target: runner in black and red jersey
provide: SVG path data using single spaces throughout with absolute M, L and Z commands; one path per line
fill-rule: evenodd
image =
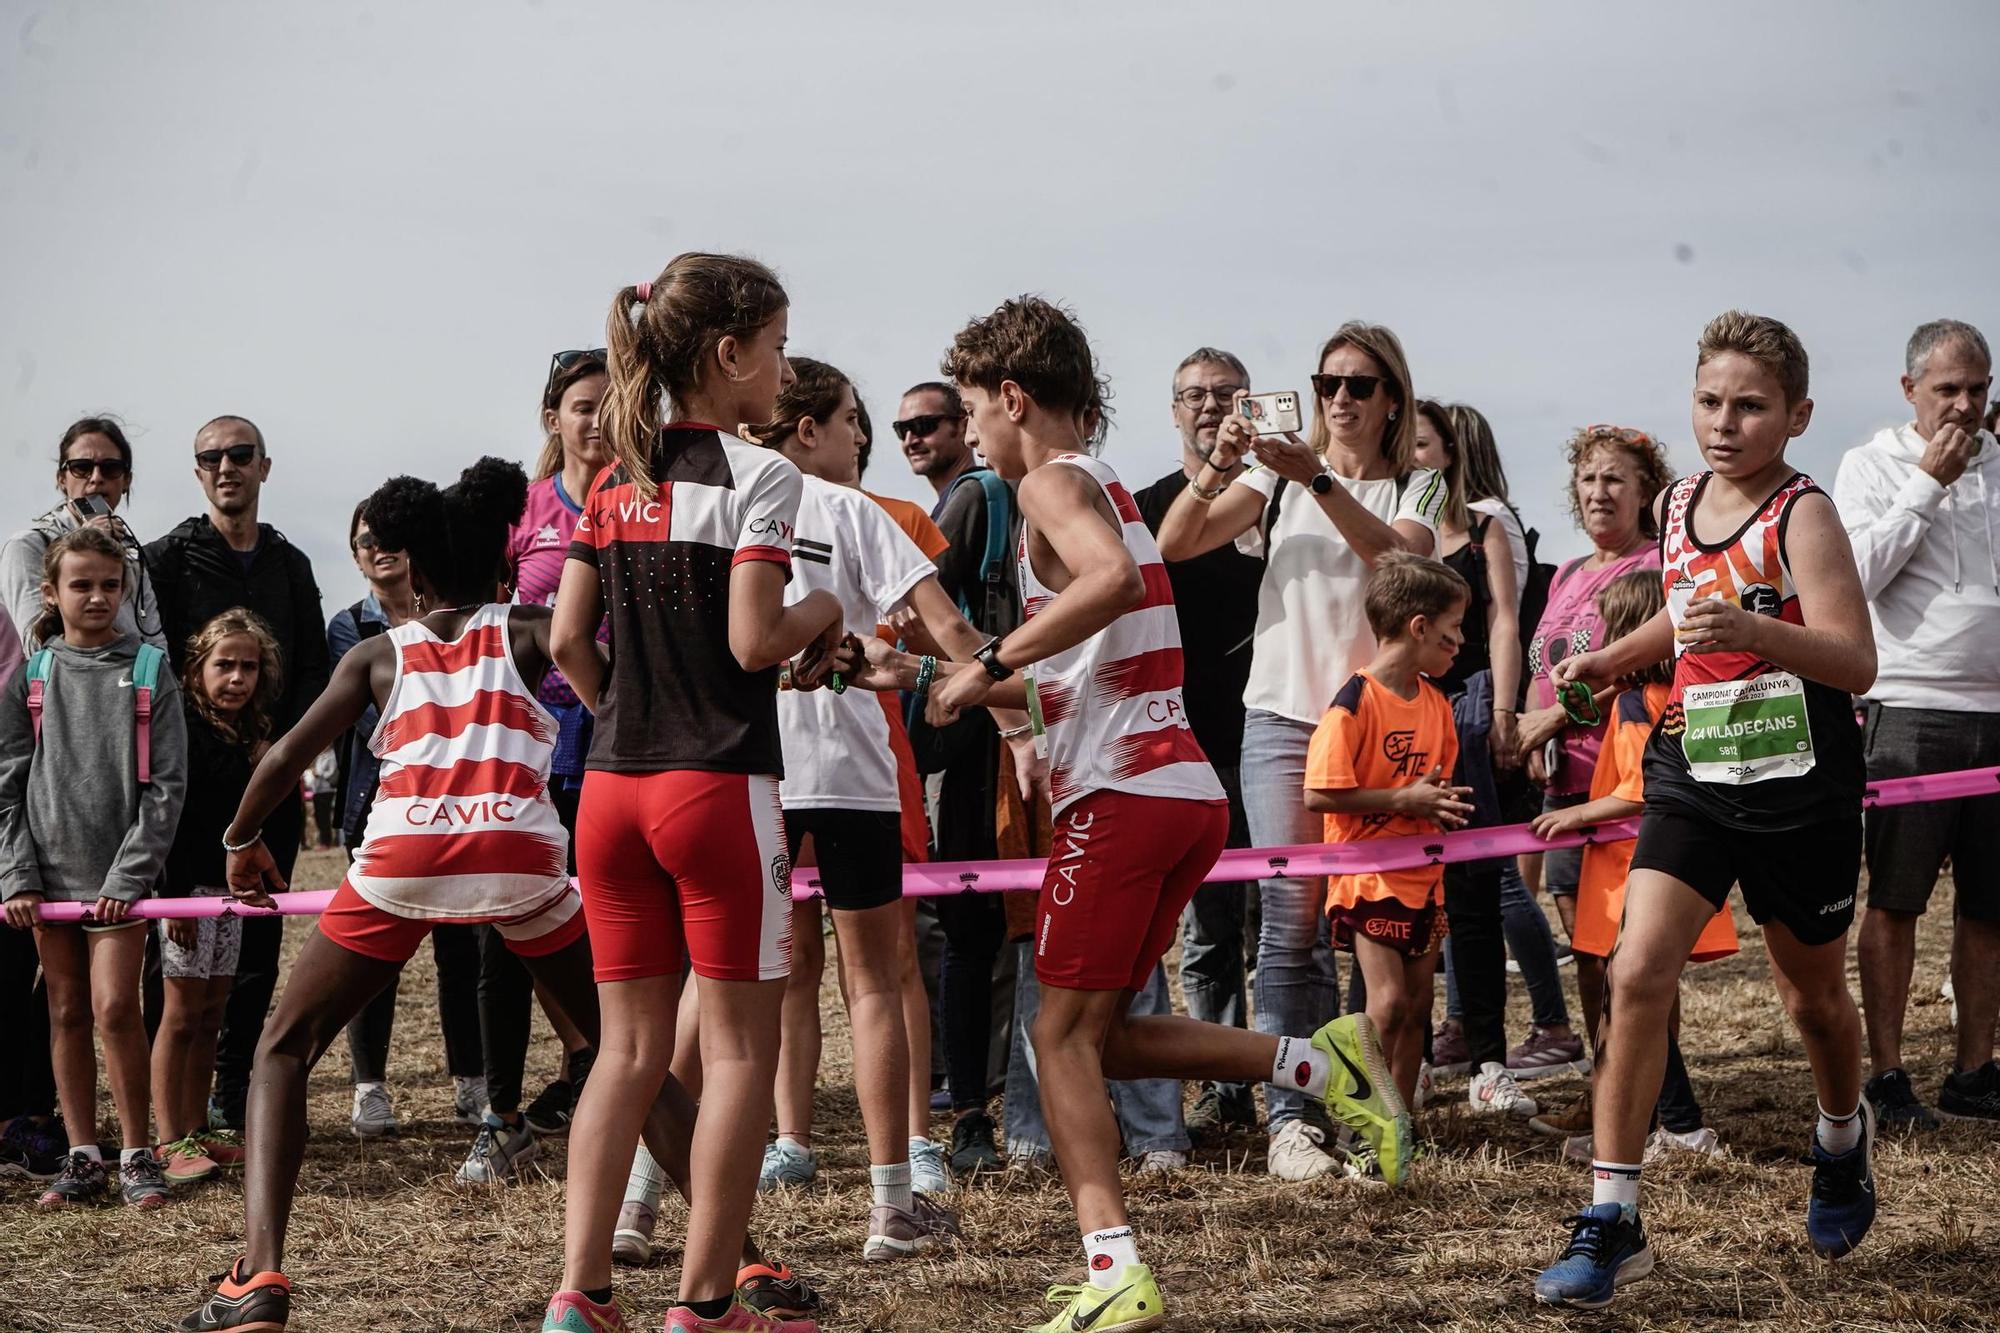
M 1277 1037 L 1170 1015 L 1130 1016 L 1127 1010 L 1172 940 L 1181 912 L 1223 848 L 1229 822 L 1224 792 L 1185 719 L 1179 630 L 1166 568 L 1132 497 L 1109 467 L 1085 452 L 1090 417 L 1103 401 L 1093 355 L 1080 327 L 1051 302 L 1026 296 L 961 330 L 944 362 L 965 397 L 973 438 L 1002 477 L 1016 483 L 1026 524 L 1017 554 L 1027 617 L 1022 627 L 983 646 L 974 665 L 936 664 L 943 679 L 930 694 L 929 716 L 943 726 L 968 707 L 1028 707 L 1049 760 L 1056 840 L 1037 907 L 1034 950 L 1041 997 L 1033 1035 L 1047 1126 L 1082 1230 L 1090 1283 L 1051 1288 L 1050 1299 L 1063 1307 L 1044 1331 L 1156 1328 L 1162 1321 L 1161 1297 L 1151 1272 L 1139 1260 L 1119 1181 L 1120 1139 L 1104 1079 L 1148 1077 L 1258 1081 L 1278 1078 L 1323 1102 L 1376 1146 L 1408 1143 L 1409 1122 L 1365 1015 L 1339 1018 L 1312 1036 Z M 914 689 L 912 664 L 876 644 L 870 684 Z M 1384 1174 L 1399 1177 L 1402 1153 L 1390 1153 Z
M 626 1324 L 610 1297 L 612 1232 L 644 1109 L 670 1071 L 682 960 L 695 971 L 703 1017 L 704 1088 L 692 1155 L 692 1193 L 678 1302 L 668 1313 L 665 1330 L 812 1330 L 811 1321 L 773 1320 L 733 1296 L 773 1093 L 780 1007 L 790 962 L 789 867 L 778 790 L 782 762 L 776 706 L 779 666 L 798 655 L 795 683 L 816 685 L 844 634 L 840 602 L 824 590 L 784 605 L 802 477 L 790 461 L 735 437 L 738 422 L 768 420 L 792 374 L 784 353 L 789 301 L 773 273 L 754 260 L 684 253 L 652 281 L 619 291 L 606 330 L 610 382 L 600 421 L 617 459 L 586 500 L 557 598 L 552 636 L 558 666 L 597 719 L 578 814 L 579 875 L 604 1016 L 600 1052 L 575 1114 L 571 1139 L 564 1287 L 552 1300 L 543 1328 L 571 1333 L 614 1333 Z M 594 640 L 604 615 L 611 617 L 613 653 L 607 671 Z
M 1600 650 L 1567 658 L 1553 673 L 1557 688 L 1605 685 L 1674 654 L 1673 691 L 1647 746 L 1643 819 L 1626 893 L 1623 929 L 1608 969 L 1606 1013 L 1599 1026 L 1594 1095 L 1594 1200 L 1577 1216 L 1564 1254 L 1536 1280 L 1536 1295 L 1545 1303 L 1597 1308 L 1654 1266 L 1637 1210 L 1642 1147 L 1665 1067 L 1668 1018 L 1691 947 L 1736 883 L 1764 934 L 1778 988 L 1806 1049 L 1819 1101 L 1806 1229 L 1815 1252 L 1836 1259 L 1858 1246 L 1874 1220 L 1873 1115 L 1861 1096 L 1861 1030 L 1845 975 L 1846 933 L 1853 919 L 1862 837 L 1863 758 L 1851 700 L 1874 682 L 1876 657 L 1868 611 L 1852 552 L 1832 501 L 1786 459 L 1786 447 L 1811 421 L 1806 352 L 1791 329 L 1767 317 L 1728 312 L 1708 324 L 1699 343 L 1693 430 L 1710 471 L 1683 478 L 1657 500 L 1666 607 L 1643 628 Z

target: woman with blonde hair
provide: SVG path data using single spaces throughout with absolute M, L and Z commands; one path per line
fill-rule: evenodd
M 1241 779 L 1251 841 L 1259 847 L 1318 842 L 1321 818 L 1304 809 L 1304 769 L 1311 735 L 1342 685 L 1373 656 L 1375 646 L 1362 601 L 1374 562 L 1393 550 L 1433 555 L 1446 488 L 1437 473 L 1416 466 L 1415 396 L 1402 344 L 1387 327 L 1355 321 L 1342 325 L 1321 347 L 1312 381 L 1314 409 L 1308 435 L 1254 435 L 1250 421 L 1234 411 L 1220 428 L 1214 453 L 1161 521 L 1157 546 L 1168 561 L 1189 559 L 1234 540 L 1248 553 L 1265 555 L 1246 704 Z M 1263 881 L 1255 995 L 1258 1030 L 1277 1034 L 1311 1030 L 1337 1011 L 1337 994 L 1319 881 L 1277 878 Z M 1305 1122 L 1306 1101 L 1296 1090 L 1269 1086 L 1270 1172 L 1295 1181 L 1336 1170 L 1319 1127 Z

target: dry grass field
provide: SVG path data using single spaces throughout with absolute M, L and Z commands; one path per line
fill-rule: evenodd
M 1964 1125 L 1918 1140 L 1884 1140 L 1876 1161 L 1883 1212 L 1866 1246 L 1837 1267 L 1812 1258 L 1801 1226 L 1809 1171 L 1801 1164 L 1813 1101 L 1796 1038 L 1777 1005 L 1760 950 L 1697 971 L 1686 988 L 1684 1044 L 1710 1119 L 1730 1148 L 1727 1160 L 1678 1160 L 1647 1172 L 1646 1212 L 1661 1266 L 1606 1314 L 1546 1313 L 1531 1302 L 1531 1277 L 1562 1241 L 1558 1220 L 1588 1196 L 1584 1172 L 1523 1124 L 1471 1118 L 1458 1093 L 1419 1118 L 1434 1148 L 1411 1189 L 1395 1193 L 1342 1181 L 1286 1186 L 1263 1175 L 1260 1139 L 1200 1155 L 1187 1173 L 1131 1186 L 1133 1216 L 1179 1329 L 1706 1329 L 1722 1324 L 1789 1330 L 1990 1329 L 2000 1325 L 2000 1134 Z M 391 1074 L 405 1136 L 361 1145 L 349 1134 L 345 1052 L 337 1048 L 311 1083 L 311 1142 L 286 1265 L 296 1289 L 297 1330 L 533 1330 L 560 1269 L 563 1145 L 551 1143 L 524 1183 L 501 1191 L 458 1189 L 450 1180 L 470 1137 L 451 1123 L 426 950 L 405 982 Z M 862 1139 L 848 1072 L 844 1018 L 829 986 L 816 1190 L 761 1200 L 754 1225 L 771 1250 L 815 1277 L 828 1299 L 825 1329 L 985 1330 L 1017 1327 L 1037 1315 L 1046 1283 L 1079 1280 L 1079 1245 L 1059 1182 L 1016 1178 L 955 1194 L 967 1231 L 963 1250 L 883 1268 L 859 1262 L 868 1198 Z M 240 1188 L 226 1180 L 193 1189 L 162 1211 L 136 1215 L 113 1205 L 53 1213 L 34 1210 L 28 1185 L 7 1181 L 0 1196 L 0 1327 L 9 1330 L 159 1330 L 180 1317 L 238 1252 Z M 1950 1056 L 1946 1007 L 1938 997 L 1950 918 L 1941 912 L 1924 921 L 1907 1050 L 1920 1087 L 1931 1096 Z M 637 1328 L 656 1327 L 676 1288 L 672 1246 L 652 1268 L 618 1276 Z M 554 1070 L 555 1047 L 544 1029 L 530 1063 L 530 1092 Z M 300 887 L 331 886 L 332 857 L 313 857 L 301 868 Z M 673 1236 L 680 1216 L 669 1208 L 660 1234 Z M 1577 1084 L 1531 1089 L 1566 1096 Z

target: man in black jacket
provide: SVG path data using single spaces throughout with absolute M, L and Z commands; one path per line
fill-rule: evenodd
M 264 618 L 279 641 L 284 686 L 274 709 L 279 734 L 294 725 L 328 682 L 330 669 L 319 593 L 308 558 L 273 527 L 258 522 L 260 490 L 272 466 L 260 430 L 245 418 L 223 415 L 205 425 L 194 439 L 195 474 L 209 502 L 207 514 L 193 516 L 145 548 L 174 669 L 181 671 L 190 638 L 216 614 L 241 606 Z M 217 1057 L 213 1108 L 229 1128 L 241 1130 L 252 1062 L 275 986 L 282 940 L 282 918 L 270 917 L 245 920 L 236 982 L 229 999 Z M 290 878 L 303 832 L 304 806 L 295 793 L 268 821 L 262 833 L 282 873 Z

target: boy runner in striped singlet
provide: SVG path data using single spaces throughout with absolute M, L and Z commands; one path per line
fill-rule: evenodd
M 534 693 L 550 662 L 548 609 L 494 604 L 508 529 L 523 512 L 528 481 L 517 464 L 486 457 L 446 491 L 409 476 L 388 481 L 363 506 L 369 527 L 388 549 L 408 551 L 419 611 L 439 607 L 348 652 L 319 700 L 258 766 L 225 838 L 231 891 L 246 903 L 269 905 L 267 889 L 286 887 L 257 831 L 319 753 L 374 702 L 382 717 L 369 744 L 383 762 L 380 785 L 355 862 L 300 954 L 258 1051 L 250 1097 L 244 1186 L 246 1251 L 207 1302 L 181 1322 L 182 1329 L 277 1333 L 288 1321 L 291 1285 L 281 1273 L 285 1237 L 306 1135 L 305 1087 L 308 1074 L 349 1020 L 397 974 L 435 924 L 490 922 L 588 1039 L 596 1041 L 599 1013 L 580 899 L 566 872 L 567 836 L 546 791 L 557 724 Z M 685 1178 L 694 1109 L 684 1090 L 670 1078 L 646 1126 L 651 1149 Z
M 1126 1012 L 1170 943 L 1183 909 L 1222 849 L 1229 824 L 1224 793 L 1185 719 L 1179 630 L 1165 568 L 1134 501 L 1109 467 L 1085 453 L 1086 415 L 1100 401 L 1095 360 L 1082 331 L 1061 308 L 1024 296 L 967 325 L 944 358 L 944 369 L 964 393 L 973 439 L 999 474 L 1018 485 L 1025 526 L 1017 554 L 1027 621 L 930 691 L 929 716 L 941 726 L 972 706 L 1028 707 L 1049 760 L 1055 843 L 1037 907 L 1034 949 L 1042 1003 L 1032 1029 L 1048 1128 L 1083 1234 L 1090 1284 L 1054 1287 L 1048 1298 L 1064 1307 L 1043 1329 L 1102 1332 L 1159 1328 L 1165 1320 L 1159 1288 L 1138 1255 L 1118 1180 L 1120 1140 L 1104 1080 L 1152 1077 L 1250 1082 L 1281 1078 L 1317 1097 L 1375 1146 L 1408 1142 L 1409 1122 L 1365 1015 L 1338 1019 L 1311 1036 L 1279 1037 L 1167 1015 L 1132 1017 Z M 1401 1175 L 1400 1156 L 1383 1157 L 1392 1182 Z
M 1675 663 L 1671 692 L 1644 755 L 1644 814 L 1626 889 L 1622 930 L 1607 971 L 1608 998 L 1599 1029 L 1594 1091 L 1594 1204 L 1568 1220 L 1572 1239 L 1535 1285 L 1540 1302 L 1594 1308 L 1610 1303 L 1618 1286 L 1649 1274 L 1654 1260 L 1638 1216 L 1639 1176 L 1649 1115 L 1663 1084 L 1668 1018 L 1690 950 L 1736 883 L 1763 933 L 1780 994 L 1805 1046 L 1818 1098 L 1806 1230 L 1815 1253 L 1837 1259 L 1858 1246 L 1874 1221 L 1873 1117 L 1861 1094 L 1861 1028 L 1845 974 L 1846 934 L 1853 918 L 1862 840 L 1863 756 L 1851 698 L 1872 686 L 1877 662 L 1868 609 L 1848 540 L 1831 500 L 1786 459 L 1786 447 L 1811 421 L 1807 356 L 1795 333 L 1774 319 L 1729 311 L 1711 322 L 1699 340 L 1693 430 L 1708 471 L 1683 478 L 1657 499 L 1665 607 L 1641 628 L 1601 650 L 1566 658 L 1552 674 L 1556 684 L 1607 685 L 1671 654 Z

